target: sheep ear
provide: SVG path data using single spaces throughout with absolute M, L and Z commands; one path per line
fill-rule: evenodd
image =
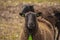
M 39 12 L 35 15 L 38 17 L 42 15 L 42 14 L 43 13 Z
M 19 13 L 20 16 L 25 17 L 25 14 L 23 13 Z

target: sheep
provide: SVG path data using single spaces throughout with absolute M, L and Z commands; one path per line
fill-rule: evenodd
M 20 16 L 25 15 L 23 16 L 25 19 L 25 29 L 23 33 L 25 34 L 21 36 L 21 40 L 29 40 L 28 39 L 30 33 L 32 35 L 32 39 L 35 40 L 58 40 L 59 38 L 59 36 L 58 36 L 60 33 L 58 31 L 58 33 L 56 32 L 60 29 L 54 29 L 57 27 L 58 28 L 57 24 L 56 26 L 57 22 L 57 17 L 55 12 L 53 11 L 57 8 L 53 6 L 48 6 L 44 5 L 46 6 L 36 5 L 29 5 L 27 6 L 26 4 L 22 12 L 22 13 L 19 14 Z M 58 20 L 59 20 L 59 19 L 58 18 Z M 31 24 L 31 25 L 30 26 L 30 24 Z M 57 37 L 57 38 L 56 39 L 56 37 Z M 23 38 L 24 38 L 25 39 L 23 39 Z

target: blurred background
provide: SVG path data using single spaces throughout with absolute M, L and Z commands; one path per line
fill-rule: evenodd
M 5 6 L 14 5 L 12 6 L 18 5 L 18 4 L 27 2 L 36 3 L 47 2 L 58 2 L 59 4 L 60 0 L 0 0 L 0 5 Z

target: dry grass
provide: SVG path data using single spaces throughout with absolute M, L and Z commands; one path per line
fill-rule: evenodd
M 0 5 L 6 6 L 10 6 L 8 5 L 12 6 L 10 5 L 15 6 L 23 2 L 29 2 L 36 3 L 47 2 L 60 2 L 60 0 L 0 0 Z

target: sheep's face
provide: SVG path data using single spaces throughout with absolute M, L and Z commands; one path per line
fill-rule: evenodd
M 19 14 L 23 17 L 25 17 L 25 26 L 29 31 L 29 33 L 33 33 L 34 31 L 35 29 L 36 31 L 37 24 L 37 20 L 36 22 L 37 17 L 41 16 L 41 13 L 35 13 L 33 7 L 34 6 L 28 5 L 30 6 L 26 5 L 22 12 L 22 13 Z
M 41 16 L 41 13 L 35 13 L 30 11 L 30 12 L 19 14 L 24 17 L 25 17 L 25 26 L 29 31 L 29 33 L 33 33 L 34 31 L 34 29 L 35 31 L 38 25 L 37 24 L 37 19 L 36 21 L 37 17 Z

